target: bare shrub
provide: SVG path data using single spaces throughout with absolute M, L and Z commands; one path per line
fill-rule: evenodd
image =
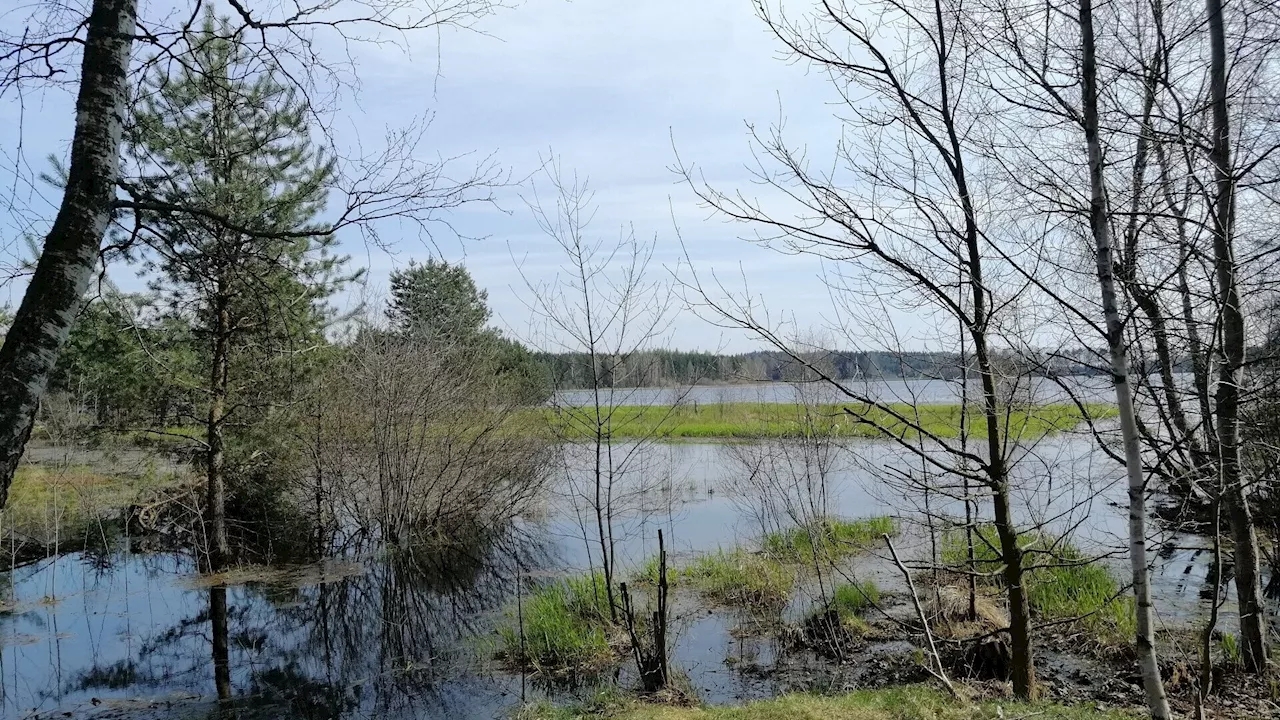
M 418 339 L 397 336 L 366 328 L 326 374 L 309 399 L 304 432 L 312 465 L 305 483 L 313 498 L 318 525 L 343 542 L 367 538 L 400 543 L 504 524 L 517 516 L 542 488 L 550 445 L 527 411 L 522 414 L 521 399 L 476 349 L 465 353 Z

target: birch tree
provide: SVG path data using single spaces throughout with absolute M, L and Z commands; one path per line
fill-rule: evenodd
M 1099 135 L 1097 64 L 1093 23 L 1092 0 L 1080 0 L 1079 19 L 1082 43 L 1082 119 L 1088 159 L 1090 187 L 1089 223 L 1095 246 L 1098 278 L 1106 327 L 1106 335 L 1121 427 L 1129 501 L 1128 511 L 1130 562 L 1136 607 L 1136 648 L 1148 705 L 1153 718 L 1164 720 L 1171 718 L 1171 712 L 1161 676 L 1154 635 L 1154 611 L 1150 585 L 1146 545 L 1146 482 L 1132 394 L 1129 382 L 1129 367 L 1124 330 L 1117 298 L 1110 221 L 1105 187 L 1103 150 Z
M 39 261 L 0 350 L 0 508 L 7 502 L 8 490 L 33 427 L 36 412 L 58 356 L 78 312 L 98 258 L 99 246 L 110 222 L 120 164 L 119 157 L 125 122 L 125 106 L 137 11 L 137 0 L 95 0 L 88 16 L 83 19 L 84 32 L 50 33 L 36 42 L 5 38 L 0 64 L 0 92 L 55 74 L 38 66 L 40 56 L 61 53 L 82 42 L 81 79 L 76 102 L 76 126 L 62 204 L 44 242 Z

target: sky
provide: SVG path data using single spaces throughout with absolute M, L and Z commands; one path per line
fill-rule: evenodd
M 755 15 L 750 0 L 527 0 L 480 21 L 474 30 L 411 35 L 407 47 L 361 46 L 351 51 L 359 94 L 345 97 L 331 119 L 340 145 L 376 144 L 387 131 L 429 116 L 432 123 L 418 152 L 425 158 L 451 157 L 456 174 L 489 157 L 516 183 L 536 174 L 544 159 L 555 155 L 564 170 L 589 180 L 598 208 L 589 232 L 610 240 L 630 226 L 639 238 L 655 242 L 654 279 L 670 278 L 683 257 L 681 238 L 700 277 L 720 276 L 730 289 L 760 297 L 775 318 L 786 317 L 803 331 L 837 323 L 816 259 L 778 254 L 740 239 L 750 229 L 727 222 L 701 207 L 673 170 L 677 153 L 721 189 L 753 191 L 748 123 L 765 126 L 785 117 L 787 138 L 817 154 L 835 146 L 840 129 L 832 103 L 837 97 L 825 78 L 781 57 L 779 44 Z M 368 267 L 367 290 L 351 290 L 340 302 L 349 306 L 359 297 L 384 295 L 388 272 L 431 255 L 466 265 L 488 296 L 497 324 L 513 336 L 536 341 L 537 323 L 531 322 L 526 278 L 535 285 L 554 280 L 565 259 L 542 233 L 524 202 L 528 184 L 500 189 L 497 205 L 478 204 L 456 209 L 446 218 L 465 240 L 440 231 L 428 243 L 410 229 L 382 228 L 391 248 L 370 247 L 354 232 L 340 238 L 356 265 Z M 47 228 L 57 195 L 13 176 L 16 163 L 26 179 L 47 167 L 45 156 L 66 157 L 73 122 L 71 94 L 57 89 L 0 97 L 0 184 L 15 203 L 0 230 L 6 247 L 0 266 L 10 267 L 25 250 L 20 233 Z M 662 342 L 674 348 L 734 352 L 760 348 L 762 343 L 743 332 L 718 328 L 695 312 L 680 312 Z M 108 274 L 123 289 L 142 289 L 133 269 L 113 266 Z M 0 289 L 0 304 L 18 305 L 23 285 L 17 280 Z

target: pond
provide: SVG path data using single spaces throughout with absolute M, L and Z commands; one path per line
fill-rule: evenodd
M 317 567 L 267 570 L 228 579 L 227 587 L 208 587 L 190 558 L 169 554 L 70 554 L 13 571 L 0 579 L 0 717 L 68 717 L 489 718 L 533 697 L 573 695 L 575 686 L 547 684 L 506 672 L 492 660 L 496 628 L 518 592 L 545 577 L 587 567 L 586 543 L 575 501 L 581 476 L 570 475 L 527 520 L 501 534 L 445 554 L 403 551 L 336 560 Z M 742 462 L 768 446 L 692 443 L 647 446 L 637 453 L 617 523 L 620 568 L 635 568 L 656 550 L 656 530 L 662 527 L 675 557 L 756 541 L 767 518 L 762 498 L 742 489 Z M 730 702 L 828 682 L 849 682 L 805 655 L 788 657 L 770 640 L 737 631 L 744 619 L 730 612 L 712 612 L 695 604 L 677 609 L 673 661 L 707 702 Z M 1077 528 L 1078 541 L 1096 551 L 1123 548 L 1123 496 L 1114 467 L 1099 457 L 1086 436 L 1062 435 L 1043 442 L 1023 467 L 1018 511 L 1024 519 L 1045 518 Z M 827 473 L 829 511 L 838 515 L 919 517 L 924 499 L 906 494 L 890 477 L 903 461 L 900 451 L 884 441 L 855 441 Z M 1157 558 L 1154 585 L 1163 622 L 1179 622 L 1200 612 L 1206 565 L 1192 538 L 1170 538 Z M 890 588 L 897 579 L 891 567 L 874 554 L 860 560 L 857 571 Z M 908 524 L 899 544 L 917 558 L 929 550 L 922 527 Z M 931 513 L 956 511 L 935 499 Z

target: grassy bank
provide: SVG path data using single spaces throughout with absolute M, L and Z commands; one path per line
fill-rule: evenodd
M 1000 700 L 966 704 L 954 700 L 930 687 L 908 686 L 878 690 L 866 690 L 838 696 L 790 695 L 735 707 L 676 707 L 642 703 L 607 693 L 579 706 L 565 707 L 541 704 L 528 707 L 517 713 L 518 720 L 588 720 L 594 718 L 616 720 L 982 720 L 998 718 L 1035 718 L 1039 720 L 1134 720 L 1141 715 L 1119 710 L 1101 710 L 1091 706 L 1068 706 L 1049 703 L 1019 703 Z
M 657 406 L 617 406 L 609 415 L 612 436 L 616 439 L 658 438 L 669 439 L 752 439 L 804 437 L 813 434 L 855 438 L 874 438 L 888 432 L 901 436 L 916 436 L 919 428 L 937 437 L 954 438 L 959 436 L 961 424 L 960 405 L 925 405 L 895 404 L 889 410 L 833 404 L 808 407 L 784 403 L 685 404 L 676 408 Z M 1008 411 L 1008 421 L 1015 435 L 1031 438 L 1070 429 L 1088 417 L 1096 420 L 1115 416 L 1115 408 L 1102 404 L 1088 404 L 1084 415 L 1074 405 L 1052 404 Z M 540 410 L 561 436 L 571 439 L 586 439 L 594 434 L 594 411 L 561 408 Z M 973 437 L 984 437 L 980 414 L 971 411 L 968 420 Z
M 0 521 L 6 561 L 40 557 L 54 549 L 68 550 L 101 545 L 114 533 L 130 508 L 143 503 L 158 491 L 177 482 L 175 478 L 152 472 L 129 475 L 110 475 L 101 473 L 88 466 L 59 466 L 25 465 L 18 468 L 5 509 L 0 512 Z

